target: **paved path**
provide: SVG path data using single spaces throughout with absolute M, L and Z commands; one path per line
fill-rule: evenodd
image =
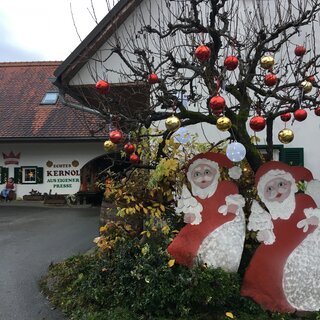
M 92 239 L 98 235 L 99 219 L 99 208 L 67 208 L 47 207 L 38 204 L 34 205 L 28 203 L 26 207 L 22 202 L 16 204 L 2 203 L 0 205 L 0 320 L 58 320 L 65 319 L 61 313 L 56 310 L 52 310 L 48 302 L 39 291 L 38 282 L 41 276 L 46 273 L 48 267 L 51 262 L 57 262 L 78 253 L 85 252 L 93 246 Z

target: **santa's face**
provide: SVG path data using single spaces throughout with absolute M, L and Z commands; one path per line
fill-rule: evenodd
M 215 178 L 217 174 L 217 170 L 207 164 L 199 164 L 192 170 L 191 175 L 192 182 L 198 187 L 202 189 L 204 189 L 210 186 L 215 180 Z
M 272 202 L 277 202 L 281 203 L 285 200 L 287 199 L 291 192 L 291 188 L 292 184 L 291 182 L 285 179 L 280 177 L 277 177 L 272 179 L 265 185 L 263 193 L 266 200 Z

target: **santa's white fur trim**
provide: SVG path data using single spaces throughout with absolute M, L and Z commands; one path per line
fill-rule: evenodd
M 237 166 L 234 166 L 228 170 L 228 173 L 231 178 L 235 180 L 241 179 L 240 178 L 242 175 L 242 170 L 241 168 Z

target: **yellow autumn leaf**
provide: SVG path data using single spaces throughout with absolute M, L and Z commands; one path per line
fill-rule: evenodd
M 160 205 L 160 210 L 163 212 L 165 212 L 165 206 L 161 204 Z
M 234 314 L 233 316 L 232 312 L 226 312 L 226 316 L 229 318 L 234 319 Z
M 175 259 L 172 259 L 168 261 L 168 267 L 170 267 L 170 268 L 174 266 L 175 262 Z

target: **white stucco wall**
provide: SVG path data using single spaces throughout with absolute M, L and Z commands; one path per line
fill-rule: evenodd
M 50 189 L 53 194 L 72 194 L 79 191 L 80 183 L 80 169 L 89 161 L 104 154 L 103 146 L 103 142 L 77 142 L 53 143 L 50 142 L 46 143 L 6 143 L 0 144 L 0 166 L 9 168 L 9 177 L 14 176 L 14 167 L 26 167 L 31 166 L 43 167 L 43 184 L 17 184 L 17 197 L 21 197 L 28 194 L 33 189 L 43 193 L 49 193 Z M 20 153 L 19 165 L 10 164 L 6 165 L 2 153 L 8 154 L 12 151 L 15 154 Z M 73 161 L 80 163 L 76 166 L 73 165 Z M 4 186 L 4 185 L 1 186 L 1 190 Z

